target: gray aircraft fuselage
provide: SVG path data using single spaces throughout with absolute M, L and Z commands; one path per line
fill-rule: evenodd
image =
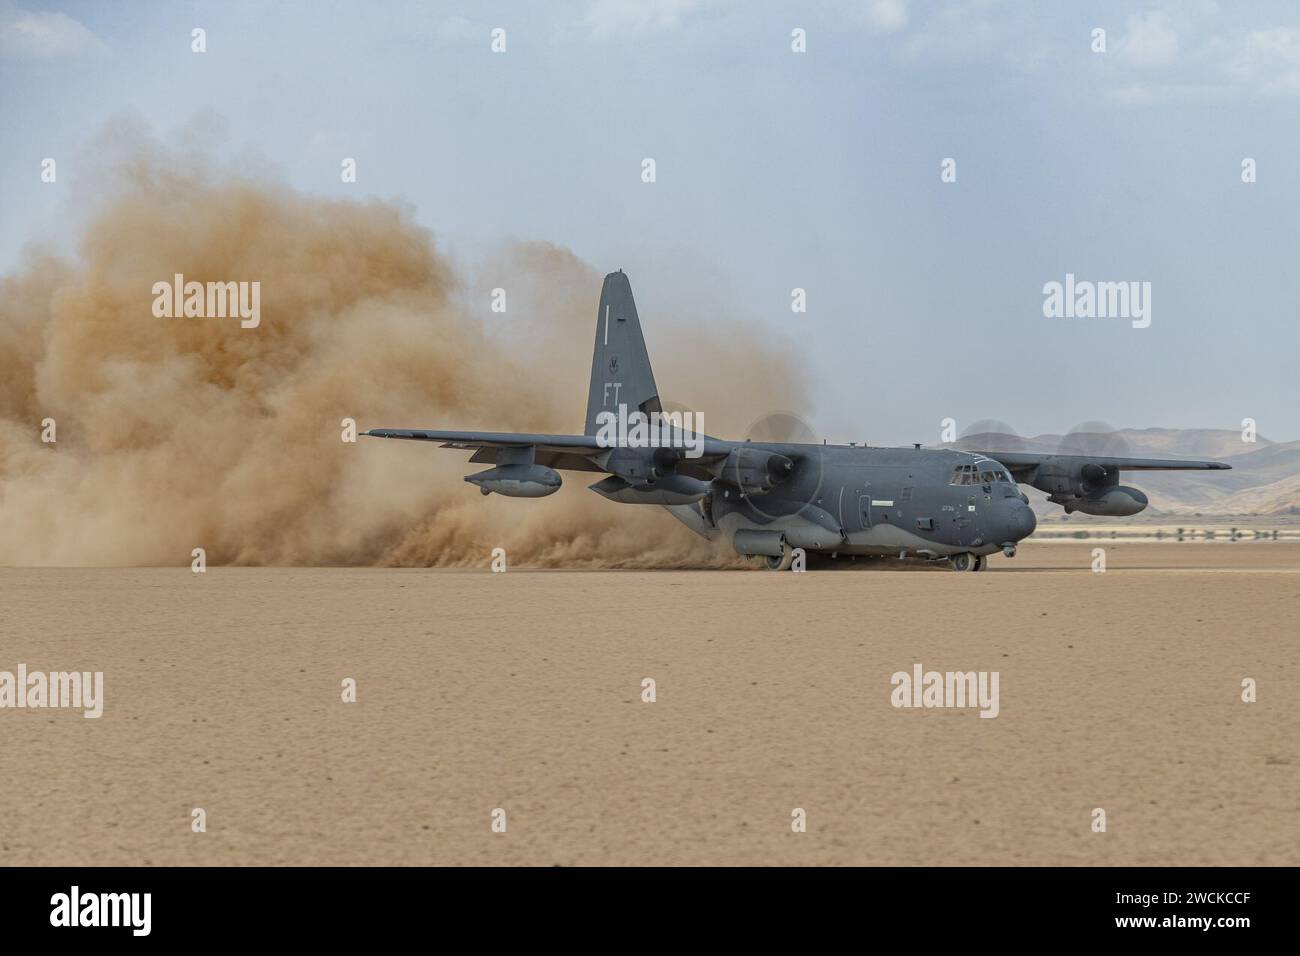
M 716 484 L 712 493 L 697 505 L 669 505 L 668 510 L 699 533 L 710 534 L 710 525 L 734 538 L 737 531 L 781 532 L 787 541 L 806 550 L 853 555 L 906 555 L 934 558 L 967 552 L 980 556 L 1010 549 L 1034 531 L 1037 521 L 1025 498 L 1003 465 L 983 456 L 959 451 L 910 448 L 873 448 L 852 446 L 752 443 L 751 447 L 780 454 L 803 463 L 787 480 L 761 495 L 747 495 L 723 481 Z M 969 484 L 952 484 L 969 473 Z

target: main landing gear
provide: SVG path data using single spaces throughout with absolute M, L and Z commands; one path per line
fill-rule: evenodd
M 777 571 L 786 571 L 790 569 L 793 563 L 794 549 L 788 542 L 782 541 L 782 554 L 779 556 L 774 556 L 768 555 L 764 556 L 765 565 L 768 570 Z

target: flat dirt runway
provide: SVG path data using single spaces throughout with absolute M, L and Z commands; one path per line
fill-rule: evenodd
M 880 570 L 813 572 L 511 572 L 354 569 L 0 569 L 0 669 L 104 671 L 104 715 L 96 721 L 71 710 L 0 709 L 0 862 L 13 864 L 1300 864 L 1300 543 L 1107 545 L 1107 573 L 1090 572 L 1092 542 L 1033 544 L 981 574 Z M 1000 716 L 982 720 L 974 709 L 894 709 L 890 676 L 919 663 L 926 669 L 1000 672 Z M 341 681 L 356 678 L 358 702 L 342 703 Z M 1258 681 L 1258 702 L 1242 703 L 1242 680 Z M 793 808 L 806 809 L 807 833 L 791 832 Z M 206 811 L 207 833 L 191 833 L 192 809 Z M 644 677 L 657 681 L 657 702 L 640 701 Z M 506 810 L 507 832 L 491 832 L 493 808 Z M 1106 811 L 1107 832 L 1092 833 L 1092 810 Z

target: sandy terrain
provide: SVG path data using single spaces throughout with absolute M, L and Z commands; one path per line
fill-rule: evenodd
M 0 670 L 103 670 L 106 706 L 98 721 L 67 710 L 0 710 L 0 858 L 6 864 L 482 864 L 821 864 L 1300 864 L 1300 543 L 1128 544 L 1108 546 L 1108 573 L 1092 574 L 1089 543 L 1028 544 L 1013 562 L 997 558 L 990 573 L 507 572 L 317 569 L 0 570 Z M 894 709 L 889 676 L 918 662 L 933 669 L 1000 672 L 1000 716 L 981 720 L 974 710 Z M 1258 680 L 1258 703 L 1240 702 L 1242 677 Z M 358 703 L 341 702 L 342 678 L 358 680 Z M 191 833 L 191 808 L 206 809 L 208 832 Z M 808 832 L 791 833 L 793 807 L 807 809 Z M 1090 832 L 1092 808 L 1107 810 L 1107 833 Z M 657 680 L 657 702 L 641 703 L 641 678 Z M 507 810 L 507 833 L 491 832 L 491 811 Z

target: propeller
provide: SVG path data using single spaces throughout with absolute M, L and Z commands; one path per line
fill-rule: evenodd
M 1056 454 L 1104 458 L 1118 458 L 1131 457 L 1128 443 L 1118 431 L 1107 423 L 1099 421 L 1088 421 L 1075 426 L 1062 436 Z M 1099 465 L 1089 465 L 1087 470 L 1092 470 L 1092 479 L 1105 478 L 1105 468 L 1098 473 Z
M 962 430 L 961 435 L 952 444 L 957 450 L 979 451 L 987 453 L 998 452 L 1021 452 L 1030 450 L 1029 443 L 1008 424 L 1002 421 L 990 418 L 976 421 Z
M 754 442 L 784 444 L 819 444 L 819 439 L 810 424 L 792 412 L 776 411 L 764 415 L 752 422 L 743 434 L 745 439 Z
M 758 417 L 745 429 L 744 440 L 755 443 L 785 445 L 797 444 L 808 447 L 785 451 L 785 457 L 772 462 L 771 467 L 777 470 L 775 477 L 782 483 L 798 475 L 804 493 L 793 496 L 785 492 L 770 501 L 764 496 L 751 495 L 747 499 L 750 507 L 765 517 L 774 518 L 793 513 L 798 514 L 815 502 L 822 488 L 824 447 L 812 426 L 805 420 L 793 412 L 777 410 Z
M 1112 425 L 1099 421 L 1087 421 L 1074 426 L 1061 439 L 1056 451 L 1059 455 L 1082 456 L 1106 459 L 1130 457 L 1130 450 L 1127 442 Z M 1108 469 L 1101 463 L 1088 463 L 1080 471 L 1085 493 L 1090 493 L 1094 490 L 1104 488 L 1111 476 L 1113 469 Z

